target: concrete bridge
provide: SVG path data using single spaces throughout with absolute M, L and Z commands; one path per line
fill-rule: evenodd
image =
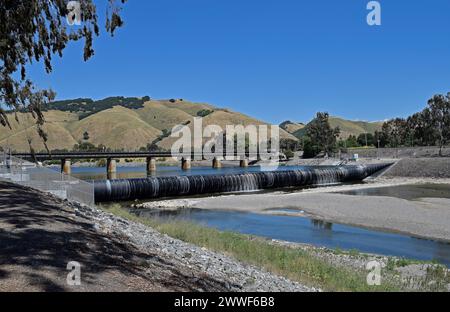
M 10 155 L 26 160 L 31 161 L 61 160 L 61 172 L 67 174 L 71 174 L 71 160 L 76 159 L 107 159 L 107 175 L 114 174 L 117 172 L 116 159 L 146 158 L 146 164 L 147 172 L 151 173 L 156 171 L 156 158 L 172 157 L 171 152 L 158 152 L 142 151 L 140 152 L 57 152 L 49 154 L 47 153 L 35 153 L 34 156 L 30 153 L 14 153 Z M 179 157 L 181 161 L 181 167 L 183 170 L 187 170 L 191 168 L 191 160 L 205 160 L 212 159 L 212 168 L 221 168 L 221 158 L 225 158 L 225 156 L 231 156 L 224 153 L 223 157 L 216 157 L 216 154 L 197 154 L 193 152 L 189 157 Z M 248 153 L 244 156 L 239 157 L 240 167 L 248 167 L 249 162 L 249 158 L 259 159 L 259 154 L 250 154 Z M 237 152 L 233 155 L 238 158 Z

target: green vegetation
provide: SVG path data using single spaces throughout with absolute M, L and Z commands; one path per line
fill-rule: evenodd
M 42 64 L 47 74 L 52 72 L 52 58 L 57 55 L 61 58 L 65 49 L 71 41 L 84 41 L 83 56 L 85 62 L 94 55 L 93 40 L 100 32 L 97 13 L 97 3 L 91 0 L 85 0 L 80 7 L 80 16 L 83 16 L 80 27 L 66 27 L 66 19 L 71 19 L 66 1 L 46 0 L 29 0 L 26 5 L 16 2 L 2 3 L 0 7 L 0 15 L 2 19 L 0 50 L 1 75 L 0 92 L 0 127 L 7 127 L 12 130 L 10 113 L 27 112 L 33 116 L 34 128 L 46 150 L 48 150 L 47 142 L 51 132 L 45 131 L 44 124 L 45 120 L 42 110 L 48 102 L 54 100 L 56 93 L 52 90 L 38 90 L 27 72 L 28 65 L 35 61 Z M 121 6 L 109 0 L 106 18 L 106 31 L 112 35 L 117 28 L 122 26 L 123 22 L 119 14 Z M 30 152 L 34 150 L 31 141 L 27 138 Z
M 88 141 L 90 137 L 89 138 L 89 134 L 86 130 L 83 134 L 83 140 Z
M 442 148 L 450 142 L 450 92 L 445 95 L 435 95 L 428 101 L 428 105 L 425 109 L 406 118 L 395 118 L 383 123 L 377 122 L 350 121 L 335 117 L 328 117 L 327 123 L 322 113 L 304 127 L 299 127 L 289 121 L 284 122 L 280 126 L 298 138 L 303 142 L 303 148 L 305 157 L 313 157 L 321 152 L 326 152 L 334 148 L 331 143 L 333 142 L 333 136 L 329 130 L 339 128 L 339 133 L 338 148 L 345 151 L 350 148 L 365 147 L 392 147 L 434 146 L 436 145 L 440 147 L 440 154 L 442 154 Z
M 104 209 L 116 215 L 132 221 L 141 223 L 154 228 L 160 232 L 175 238 L 231 256 L 240 261 L 261 267 L 273 273 L 281 275 L 309 286 L 316 287 L 330 291 L 396 291 L 400 289 L 387 281 L 380 286 L 367 286 L 365 273 L 334 266 L 312 255 L 305 250 L 273 244 L 265 240 L 247 235 L 230 232 L 224 232 L 187 222 L 173 221 L 164 221 L 140 218 L 115 205 L 104 207 Z
M 135 109 L 142 108 L 144 103 L 150 100 L 150 96 L 145 96 L 141 98 L 133 97 L 128 97 L 118 96 L 116 97 L 110 97 L 96 101 L 89 99 L 80 98 L 78 99 L 58 101 L 51 102 L 44 106 L 42 110 L 45 111 L 54 110 L 74 112 L 79 113 L 80 120 L 85 118 L 96 113 L 113 107 L 119 105 L 131 109 Z
M 204 110 L 199 110 L 201 111 L 197 112 L 197 116 L 200 117 L 205 117 L 209 115 L 214 112 L 213 110 L 203 109 Z
M 385 269 L 392 274 L 396 274 L 396 269 L 416 264 L 419 265 L 431 264 L 427 267 L 424 278 L 418 280 L 411 277 L 402 282 L 406 285 L 415 285 L 420 289 L 431 291 L 447 291 L 447 286 L 450 282 L 450 275 L 448 275 L 446 267 L 434 261 L 423 261 L 400 258 L 402 259 L 395 259 L 389 258 Z
M 338 144 L 339 148 L 343 149 L 343 150 L 351 148 L 368 147 L 375 147 L 377 143 L 377 139 L 373 134 L 369 133 L 362 133 L 357 136 L 353 135 L 349 135 L 346 139 L 339 138 Z
M 107 165 L 107 160 L 105 159 L 99 159 L 98 161 L 97 159 L 96 166 L 99 167 L 106 167 Z
M 316 118 L 312 121 L 305 127 L 306 131 L 306 136 L 303 141 L 304 157 L 313 157 L 317 155 L 321 152 L 328 154 L 332 153 L 336 148 L 336 140 L 340 133 L 339 127 L 333 128 L 330 126 L 328 113 L 324 112 L 324 113 L 318 112 Z
M 380 145 L 389 147 L 410 146 L 423 146 L 438 145 L 442 151 L 443 146 L 450 142 L 450 92 L 445 95 L 436 95 L 428 101 L 428 106 L 423 110 L 408 117 L 407 119 L 399 118 L 392 119 L 384 123 L 380 132 L 375 132 L 375 138 L 380 140 Z
M 377 122 L 351 121 L 336 117 L 328 116 L 328 124 L 331 129 L 339 129 L 339 134 L 337 142 L 337 146 L 330 146 L 330 150 L 335 151 L 338 149 L 345 152 L 348 148 L 367 147 L 376 147 L 378 138 L 374 134 L 381 129 L 383 123 Z M 301 140 L 305 158 L 314 157 L 323 150 L 319 148 L 319 146 L 313 143 L 311 139 L 307 134 L 310 125 L 316 123 L 316 119 L 302 127 L 297 127 L 296 131 L 287 131 Z M 290 130 L 296 129 L 290 122 L 285 122 L 280 125 L 287 130 L 292 129 Z M 332 135 L 330 138 L 333 141 Z
M 357 137 L 361 134 L 365 133 L 369 133 L 373 134 L 376 130 L 381 130 L 382 122 L 375 122 L 357 121 L 347 120 L 339 117 L 329 116 L 328 120 L 330 125 L 330 127 L 334 128 L 338 127 L 340 130 L 340 138 L 345 139 L 351 135 Z M 284 129 L 298 138 L 301 139 L 306 135 L 306 126 L 299 127 L 298 129 L 288 127 L 284 124 Z M 295 130 L 290 132 L 289 129 Z M 282 127 L 284 123 L 279 126 Z
M 160 134 L 155 140 L 154 139 L 151 143 L 147 144 L 146 150 L 151 151 L 157 151 L 164 150 L 158 146 L 158 143 L 165 139 L 166 138 L 170 137 L 171 133 L 171 130 L 165 129 L 163 129 L 162 132 L 161 136 Z

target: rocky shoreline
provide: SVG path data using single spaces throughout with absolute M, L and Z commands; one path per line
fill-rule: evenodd
M 113 229 L 125 235 L 135 244 L 141 248 L 152 250 L 171 258 L 188 268 L 195 267 L 217 279 L 226 281 L 228 291 L 295 291 L 309 292 L 322 291 L 318 288 L 307 287 L 291 281 L 285 278 L 274 275 L 254 266 L 244 264 L 220 253 L 212 252 L 207 249 L 187 243 L 158 232 L 150 227 L 137 223 L 125 220 L 102 210 L 72 203 L 76 212 L 93 220 L 100 231 L 107 233 Z M 334 266 L 358 272 L 362 274 L 367 274 L 367 264 L 372 261 L 378 262 L 382 269 L 383 279 L 402 286 L 404 290 L 413 291 L 424 291 L 434 289 L 436 282 L 432 273 L 438 271 L 445 275 L 444 282 L 440 279 L 439 283 L 446 283 L 445 285 L 439 285 L 439 290 L 445 290 L 450 291 L 450 270 L 441 265 L 428 263 L 422 263 L 418 261 L 407 261 L 397 257 L 346 251 L 339 251 L 323 247 L 318 247 L 307 244 L 295 243 L 271 239 L 257 238 L 263 240 L 270 244 L 303 250 L 314 257 Z
M 215 279 L 222 281 L 225 287 L 229 291 L 239 291 L 260 292 L 264 291 L 275 292 L 283 291 L 294 292 L 302 292 L 319 291 L 319 289 L 304 286 L 283 277 L 277 276 L 251 265 L 244 264 L 222 254 L 216 253 L 200 247 L 181 241 L 160 233 L 153 229 L 144 225 L 126 220 L 99 209 L 86 206 L 75 203 L 66 203 L 74 209 L 75 214 L 88 218 L 93 221 L 93 226 L 99 231 L 105 234 L 109 234 L 113 232 L 118 232 L 122 235 L 126 236 L 134 245 L 141 249 L 150 250 L 165 258 L 171 259 L 179 267 L 189 269 L 194 268 L 209 275 Z

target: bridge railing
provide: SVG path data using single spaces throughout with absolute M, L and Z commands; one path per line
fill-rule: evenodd
M 88 205 L 94 205 L 94 188 L 93 183 L 86 182 L 52 169 L 46 168 L 13 156 L 4 153 L 0 153 L 0 180 L 8 181 L 39 190 L 51 193 L 60 198 L 79 202 Z

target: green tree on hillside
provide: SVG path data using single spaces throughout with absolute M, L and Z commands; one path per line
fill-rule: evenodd
M 56 54 L 62 56 L 64 50 L 70 41 L 84 40 L 84 50 L 83 55 L 85 62 L 94 54 L 93 45 L 93 37 L 99 35 L 99 28 L 97 19 L 96 6 L 93 0 L 80 0 L 80 11 L 81 25 L 76 27 L 67 26 L 66 18 L 74 16 L 67 6 L 67 1 L 53 0 L 19 0 L 17 1 L 2 1 L 0 5 L 0 18 L 1 22 L 0 33 L 0 125 L 11 128 L 7 113 L 9 111 L 27 111 L 35 118 L 39 135 L 46 144 L 47 137 L 42 127 L 44 123 L 44 117 L 42 113 L 43 106 L 54 99 L 55 93 L 51 90 L 38 90 L 27 76 L 26 66 L 33 61 L 42 62 L 47 73 L 52 72 L 52 57 Z M 119 15 L 120 9 L 115 0 L 109 0 L 108 5 L 106 27 L 107 32 L 113 35 L 116 28 L 121 26 L 123 22 Z M 121 4 L 127 0 L 120 0 Z
M 76 143 L 73 148 L 73 151 L 77 151 L 88 152 L 98 151 L 97 147 L 91 143 L 87 142 L 83 142 L 79 141 L 77 145 Z
M 336 146 L 336 140 L 340 133 L 339 127 L 333 128 L 330 126 L 329 119 L 329 114 L 325 112 L 318 112 L 315 119 L 309 123 L 306 130 L 306 135 L 310 139 L 306 141 L 311 145 L 307 148 L 311 148 L 314 155 L 316 155 L 321 152 L 328 154 L 335 150 Z
M 197 112 L 197 114 L 198 117 L 205 117 L 209 115 L 214 112 L 213 110 L 203 109 Z

